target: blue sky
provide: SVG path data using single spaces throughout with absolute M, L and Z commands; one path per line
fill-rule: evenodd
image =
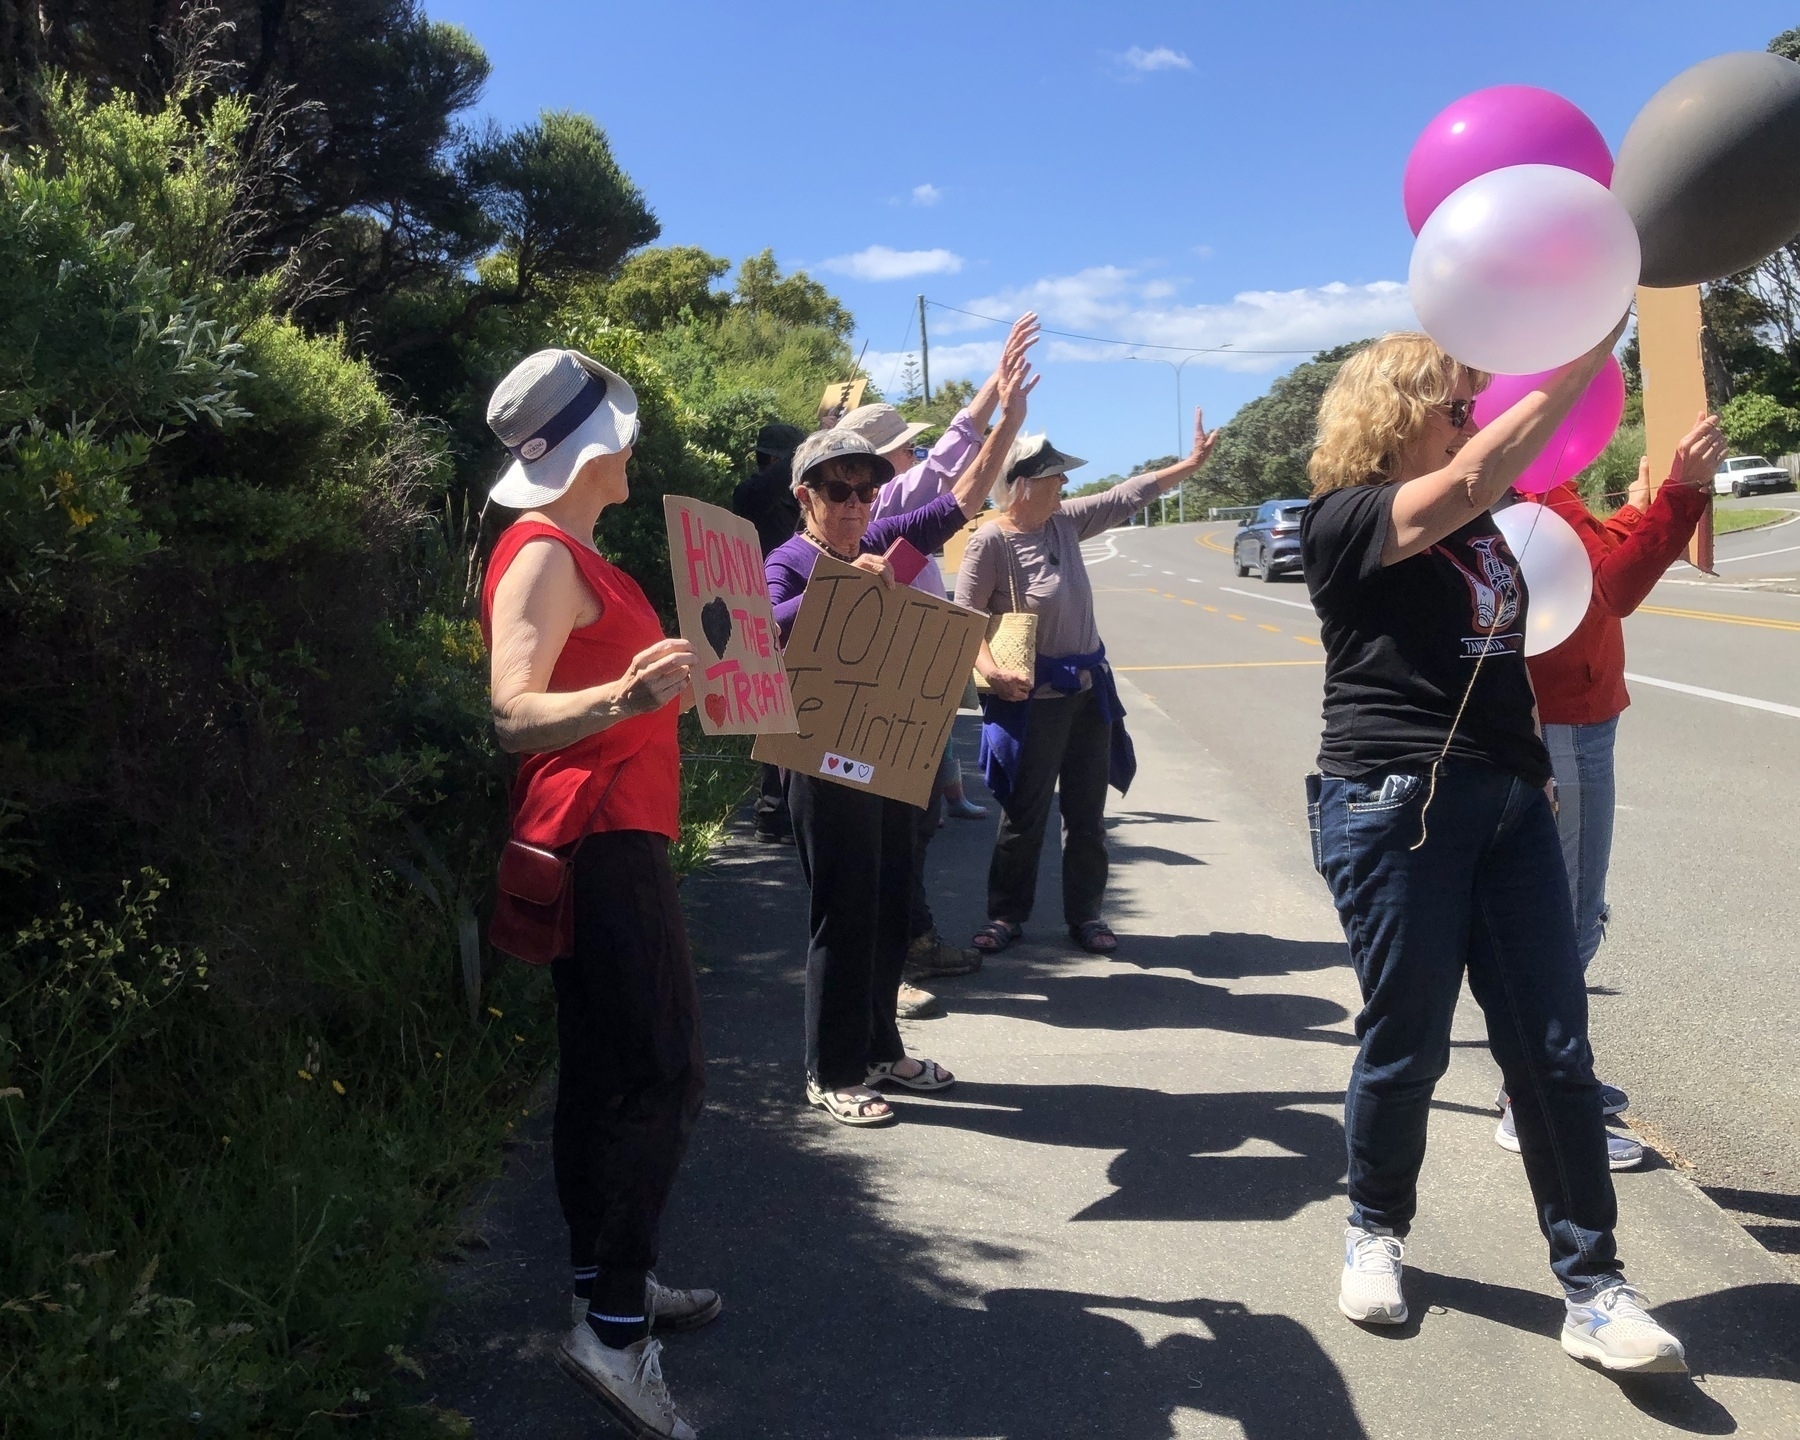
M 662 222 L 664 243 L 695 244 L 736 261 L 763 248 L 827 281 L 854 312 L 876 382 L 893 392 L 903 354 L 916 348 L 915 295 L 992 316 L 1035 307 L 1052 329 L 1180 347 L 1230 345 L 1237 353 L 1200 355 L 1182 369 L 1182 397 L 1217 424 L 1289 366 L 1314 350 L 1411 322 L 1404 286 L 1411 240 L 1400 205 L 1400 175 L 1411 143 L 1430 116 L 1459 95 L 1494 83 L 1533 83 L 1562 93 L 1586 110 L 1615 148 L 1642 102 L 1683 68 L 1720 51 L 1757 48 L 1800 19 L 1800 6 L 1759 0 L 1527 0 L 1479 5 L 1262 0 L 1258 3 L 942 4 L 921 0 L 903 7 L 689 3 L 598 5 L 571 0 L 426 0 L 430 14 L 470 29 L 494 64 L 480 108 L 506 125 L 564 106 L 594 115 Z M 1177 437 L 1174 370 L 1121 346 L 1052 340 L 1038 347 L 1044 371 L 1029 424 L 1092 462 L 1080 481 L 1174 449 Z M 930 309 L 933 381 L 991 368 L 1004 327 Z

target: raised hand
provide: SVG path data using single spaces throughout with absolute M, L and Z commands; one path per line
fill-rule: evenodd
M 1203 410 L 1197 406 L 1195 412 L 1194 433 L 1193 446 L 1186 463 L 1191 467 L 1190 473 L 1196 472 L 1206 464 L 1216 446 L 1221 433 L 1220 428 L 1207 433 L 1204 427 Z
M 1015 350 L 1011 349 L 1003 356 L 999 379 L 1000 402 L 1003 413 L 1010 416 L 1016 413 L 1022 418 L 1026 407 L 1026 399 L 1041 377 L 1033 372 L 1030 362 L 1025 358 L 1025 347 L 1021 346 Z
M 1015 321 L 1009 332 L 1000 363 L 996 368 L 996 376 L 1003 378 L 1008 362 L 1023 355 L 1039 338 L 1039 321 L 1035 312 L 1027 312 Z
M 1680 484 L 1692 489 L 1711 494 L 1715 474 L 1728 452 L 1729 446 L 1720 426 L 1719 417 L 1702 411 L 1698 416 L 1694 427 L 1677 445 L 1667 483 Z

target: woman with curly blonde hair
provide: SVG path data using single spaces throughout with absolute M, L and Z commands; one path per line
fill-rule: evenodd
M 1302 562 L 1326 650 L 1323 745 L 1307 791 L 1314 860 L 1333 893 L 1363 997 L 1358 1050 L 1345 1100 L 1349 1210 L 1339 1307 L 1359 1323 L 1400 1324 L 1408 1316 L 1400 1277 L 1433 1088 L 1448 1066 L 1452 1017 L 1465 971 L 1511 1097 L 1524 1163 L 1555 1274 L 1566 1294 L 1563 1349 L 1612 1370 L 1683 1371 L 1682 1345 L 1651 1318 L 1620 1272 L 1613 1235 L 1617 1215 L 1569 894 L 1553 812 L 1551 763 L 1539 731 L 1523 650 L 1528 593 L 1515 560 L 1489 513 L 1550 438 L 1604 363 L 1621 329 L 1479 431 L 1470 411 L 1488 376 L 1455 361 L 1423 334 L 1391 334 L 1346 360 L 1323 401 L 1310 469 L 1315 495 L 1302 523 Z

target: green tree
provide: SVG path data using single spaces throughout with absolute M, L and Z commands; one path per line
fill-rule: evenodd
M 1244 505 L 1271 499 L 1305 497 L 1311 490 L 1305 468 L 1314 444 L 1319 403 L 1344 360 L 1370 342 L 1362 341 L 1325 350 L 1276 380 L 1265 395 L 1244 405 L 1226 425 L 1210 463 L 1189 485 L 1189 503 Z
M 627 259 L 614 276 L 601 284 L 601 308 L 617 323 L 645 332 L 655 332 L 682 319 L 685 314 L 705 321 L 721 318 L 731 305 L 731 294 L 714 290 L 713 285 L 730 270 L 729 261 L 692 245 L 645 249 Z
M 1769 395 L 1749 390 L 1736 396 L 1720 410 L 1721 424 L 1736 451 L 1775 456 L 1794 450 L 1800 442 L 1800 409 L 1784 405 Z
M 745 259 L 740 265 L 734 283 L 734 306 L 751 316 L 775 320 L 788 326 L 819 328 L 843 341 L 854 331 L 854 318 L 828 290 L 801 270 L 783 278 L 771 249 L 759 254 Z

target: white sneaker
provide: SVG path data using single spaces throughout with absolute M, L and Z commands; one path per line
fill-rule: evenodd
M 661 1285 L 653 1273 L 646 1278 L 645 1313 L 652 1328 L 672 1332 L 696 1329 L 717 1317 L 722 1312 L 722 1300 L 718 1293 L 710 1289 L 681 1290 Z M 570 1296 L 571 1324 L 583 1324 L 590 1306 L 589 1300 L 580 1296 Z
M 1609 1170 L 1616 1172 L 1634 1169 L 1644 1162 L 1646 1153 L 1643 1144 L 1610 1128 L 1607 1133 L 1608 1163 Z M 1495 1141 L 1502 1148 L 1514 1153 L 1521 1153 L 1512 1109 L 1508 1104 L 1495 1133 Z
M 560 1368 L 598 1400 L 635 1440 L 697 1440 L 698 1432 L 677 1413 L 662 1376 L 660 1365 L 661 1344 L 649 1336 L 619 1350 L 604 1346 L 584 1319 L 564 1339 L 555 1357 Z
M 1399 1325 L 1408 1319 L 1408 1311 L 1401 1290 L 1401 1279 L 1404 1244 L 1398 1237 L 1374 1234 L 1350 1225 L 1345 1233 L 1345 1256 L 1338 1303 L 1341 1313 L 1351 1320 L 1368 1324 Z
M 1566 1318 L 1561 1333 L 1561 1347 L 1573 1358 L 1598 1365 L 1607 1370 L 1640 1373 L 1687 1373 L 1683 1344 L 1653 1319 L 1644 1307 L 1643 1297 L 1624 1281 L 1603 1289 L 1586 1303 L 1566 1302 Z

